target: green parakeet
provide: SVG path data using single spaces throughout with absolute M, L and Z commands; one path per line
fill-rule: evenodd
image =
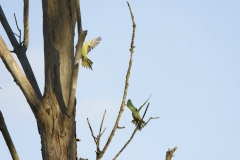
M 137 128 L 140 130 L 141 130 L 145 123 L 142 119 L 139 113 L 142 108 L 147 102 L 150 98 L 151 96 L 146 100 L 146 101 L 139 109 L 135 108 L 130 99 L 127 101 L 127 106 L 132 112 L 133 119 L 132 122 L 134 124 L 139 127 Z
M 93 62 L 88 58 L 88 53 L 93 49 L 100 43 L 101 39 L 102 38 L 98 37 L 97 38 L 87 41 L 83 47 L 82 48 L 81 56 L 82 60 L 82 66 L 86 68 L 90 68 L 92 71 L 92 66 Z

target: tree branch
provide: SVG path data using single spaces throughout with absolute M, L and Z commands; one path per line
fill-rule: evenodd
M 14 54 L 15 52 L 20 62 L 25 74 L 27 78 L 31 84 L 37 95 L 39 99 L 42 99 L 42 95 L 36 80 L 35 76 L 33 72 L 30 64 L 26 55 L 26 48 L 25 46 L 21 46 L 21 44 L 19 44 L 7 20 L 1 6 L 0 7 L 0 20 L 4 29 L 7 34 L 10 41 L 14 49 Z
M 99 148 L 100 143 L 100 139 L 106 128 L 105 128 L 103 132 L 101 134 L 102 127 L 104 120 L 106 112 L 106 108 L 105 111 L 103 115 L 102 121 L 100 126 L 99 133 L 97 137 L 97 148 Z
M 178 147 L 177 146 L 171 150 L 169 148 L 168 151 L 166 153 L 166 160 L 171 160 L 174 155 L 173 153 L 177 150 Z
M 118 157 L 127 146 L 131 141 L 136 133 L 138 131 L 136 130 L 140 130 L 139 129 L 137 125 L 133 132 L 130 138 L 125 144 L 123 147 L 116 155 L 113 159 L 114 160 L 116 160 Z M 150 104 L 149 102 L 142 117 L 142 121 L 143 120 L 147 111 Z M 156 119 L 159 117 L 153 118 L 152 117 L 148 120 L 147 124 L 151 119 Z M 144 128 L 146 125 L 145 123 Z
M 102 155 L 102 150 L 101 152 L 99 145 L 100 147 L 100 141 L 101 137 L 105 131 L 106 128 L 104 128 L 103 132 L 101 132 L 102 130 L 103 123 L 105 118 L 106 110 L 105 111 L 103 115 L 102 121 L 100 126 L 99 133 L 97 137 L 95 137 L 91 126 L 89 121 L 87 117 L 87 119 L 90 131 L 91 131 L 91 134 L 93 138 L 96 145 L 97 151 L 96 150 L 97 158 L 98 160 L 99 158 L 99 156 Z
M 6 124 L 5 123 L 4 118 L 1 111 L 0 112 L 0 129 L 2 133 L 6 143 L 11 154 L 13 160 L 19 160 L 19 158 L 15 147 L 12 140 L 7 128 Z
M 150 117 L 146 123 L 145 123 L 143 127 L 145 127 L 150 121 L 150 120 L 154 119 L 158 119 L 160 117 Z
M 118 124 L 120 120 L 122 114 L 124 110 L 126 98 L 129 84 L 129 80 L 130 74 L 132 63 L 132 58 L 134 51 L 134 47 L 135 49 L 134 43 L 135 33 L 136 25 L 134 21 L 134 17 L 129 3 L 127 2 L 130 12 L 132 20 L 133 26 L 132 41 L 131 39 L 130 52 L 131 53 L 130 56 L 129 65 L 126 77 L 124 92 L 122 102 L 117 119 L 116 120 L 115 124 L 111 133 L 102 151 L 102 154 L 100 158 L 101 158 L 107 149 L 109 145 L 110 144 L 113 137 L 117 128 L 118 128 Z
M 19 67 L 11 54 L 8 49 L 4 41 L 0 35 L 0 57 L 2 60 L 6 67 L 12 75 L 16 83 L 20 88 L 25 96 L 30 106 L 34 113 L 39 105 L 40 105 L 40 101 L 36 93 L 32 87 L 28 80 L 22 71 Z
M 88 118 L 87 119 L 87 123 L 88 121 L 89 128 L 91 132 L 91 134 L 93 138 L 97 148 L 97 153 L 96 151 L 97 154 L 101 152 L 97 141 L 98 141 L 96 137 L 95 137 L 91 126 Z
M 6 18 L 1 6 L 0 7 L 0 20 L 5 31 L 13 47 L 14 48 L 18 48 L 19 46 L 19 44 L 15 36 L 14 35 L 14 34 L 10 26 L 9 25 L 9 24 Z
M 68 110 L 70 114 L 70 115 L 74 114 L 73 108 L 74 104 L 75 97 L 76 93 L 77 81 L 78 79 L 79 65 L 81 57 L 81 52 L 83 44 L 85 40 L 86 34 L 87 36 L 87 31 L 83 31 L 82 28 L 81 16 L 80 5 L 79 0 L 76 0 L 77 18 L 78 36 L 78 41 L 76 46 L 76 50 L 74 63 L 74 67 L 72 75 L 71 84 L 71 88 L 69 97 Z
M 24 0 L 24 21 L 23 19 L 24 23 L 24 37 L 23 44 L 25 47 L 27 51 L 29 40 L 29 15 L 28 17 L 29 13 L 29 0 Z
M 17 19 L 15 13 L 14 14 L 15 22 L 18 30 L 19 32 L 19 37 L 18 35 L 19 39 L 19 44 L 21 44 L 21 31 L 18 26 Z M 16 34 L 15 33 L 15 35 L 16 35 Z
M 130 138 L 125 144 L 122 148 L 115 156 L 113 159 L 114 160 L 116 160 L 118 157 L 127 146 L 131 141 L 138 130 L 138 126 L 136 126 Z

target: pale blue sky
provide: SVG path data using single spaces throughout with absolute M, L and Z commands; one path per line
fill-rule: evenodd
M 129 90 L 127 98 L 131 98 L 134 105 L 138 107 L 152 94 L 150 107 L 146 115 L 146 119 L 152 116 L 160 116 L 159 120 L 152 120 L 142 131 L 137 133 L 133 140 L 119 158 L 123 160 L 134 159 L 165 159 L 165 153 L 168 148 L 179 147 L 173 160 L 200 160 L 215 159 L 219 160 L 238 159 L 240 147 L 240 80 L 239 68 L 240 54 L 240 1 L 234 0 L 221 0 L 217 1 L 201 0 L 192 1 L 188 0 L 175 0 L 167 1 L 162 0 L 130 1 L 137 26 L 135 43 L 136 47 L 133 59 L 133 65 L 130 80 Z M 112 129 L 122 99 L 125 77 L 129 59 L 129 49 L 132 30 L 132 25 L 126 1 L 120 0 L 116 1 L 106 0 L 97 1 L 90 0 L 81 2 L 83 28 L 88 30 L 87 40 L 98 36 L 102 36 L 102 42 L 92 52 L 89 58 L 94 62 L 93 71 L 80 68 L 77 95 L 77 135 L 82 141 L 78 143 L 78 155 L 89 160 L 95 159 L 95 145 L 90 133 L 86 119 L 88 117 L 96 134 L 99 129 L 99 124 L 105 108 L 107 111 L 104 126 L 108 127 L 102 138 L 101 146 L 104 145 Z M 0 61 L 0 109 L 3 113 L 11 135 L 21 159 L 33 160 L 41 160 L 41 151 L 40 138 L 37 130 L 36 121 L 23 95 L 4 65 Z M 41 1 L 30 1 L 30 40 L 28 52 L 28 56 L 42 91 L 44 84 L 42 21 L 42 12 Z M 117 131 L 109 148 L 104 156 L 103 160 L 112 159 L 128 139 L 134 129 L 130 110 L 126 107 L 119 125 L 127 127 Z M 17 15 L 19 25 L 22 29 L 23 0 L 1 0 L 2 7 L 14 31 L 17 32 L 14 20 L 13 13 Z M 9 152 L 1 135 L 0 138 L 0 159 L 11 159 Z M 11 46 L 1 25 L 0 33 L 11 51 Z

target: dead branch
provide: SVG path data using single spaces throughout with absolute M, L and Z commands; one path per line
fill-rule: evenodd
M 173 153 L 177 150 L 178 147 L 177 146 L 171 150 L 169 148 L 168 151 L 166 153 L 166 160 L 171 160 L 174 155 Z
M 4 118 L 1 111 L 0 112 L 0 129 L 2 133 L 6 143 L 11 154 L 13 160 L 19 160 L 19 158 L 15 147 L 12 140 L 7 128 L 6 124 L 5 123 Z
M 29 40 L 29 0 L 24 0 L 24 21 L 23 19 L 24 23 L 24 37 L 23 44 L 25 47 L 27 51 Z
M 132 38 L 130 50 L 131 54 L 131 59 L 132 57 L 133 52 L 134 54 L 134 48 L 135 48 L 134 44 L 135 34 L 136 24 L 134 20 L 134 16 L 131 9 L 129 2 L 127 2 L 130 12 L 133 26 L 133 29 Z
M 16 17 L 15 12 L 14 14 L 15 22 L 18 30 L 19 32 L 19 37 L 18 35 L 19 39 L 19 44 L 21 44 L 21 30 L 19 29 Z M 16 35 L 16 34 L 15 33 L 15 35 Z
M 99 133 L 97 137 L 97 148 L 99 148 L 100 142 L 101 137 L 104 132 L 106 128 L 105 128 L 103 132 L 101 133 L 103 123 L 105 118 L 106 110 L 105 108 L 105 111 L 103 115 L 102 121 L 100 126 Z
M 100 135 L 100 137 L 103 135 L 106 129 L 106 126 L 103 131 Z
M 87 123 L 88 121 L 89 128 L 91 132 L 91 134 L 93 138 L 96 145 L 97 149 L 96 153 L 97 155 L 101 153 L 101 151 L 98 144 L 98 138 L 95 137 L 91 126 L 88 118 L 87 119 Z
M 26 98 L 32 110 L 36 111 L 37 108 L 40 104 L 40 100 L 37 95 L 32 86 L 20 68 L 17 64 L 13 57 L 9 51 L 4 41 L 0 35 L 0 57 L 5 65 L 6 67 L 12 75 L 14 79 L 14 80 L 19 86 Z
M 0 20 L 4 29 L 7 34 L 10 41 L 14 49 L 14 51 L 12 52 L 16 53 L 17 56 L 21 64 L 25 74 L 27 78 L 31 84 L 37 95 L 39 99 L 42 99 L 42 95 L 37 82 L 35 76 L 33 72 L 30 64 L 26 55 L 26 50 L 25 46 L 21 46 L 20 42 L 19 44 L 7 20 L 1 6 L 0 7 Z
M 106 111 L 105 109 L 105 112 L 104 112 L 100 127 L 98 136 L 96 138 L 94 135 L 92 128 L 88 119 L 87 117 L 87 119 L 90 131 L 91 131 L 91 134 L 93 138 L 96 145 L 97 151 L 96 150 L 97 158 L 98 160 L 100 154 L 101 156 L 102 154 L 102 150 L 101 152 L 99 145 L 100 147 L 100 141 L 101 137 L 105 131 L 106 129 L 105 127 L 102 133 L 101 130 L 102 132 L 102 128 L 105 117 Z
M 136 133 L 138 131 L 136 130 L 140 130 L 139 129 L 137 125 L 133 132 L 130 138 L 125 144 L 123 147 L 117 154 L 113 159 L 114 160 L 118 159 L 117 158 L 127 146 L 131 141 Z M 143 121 L 143 120 L 145 116 L 147 111 L 150 104 L 149 102 L 148 104 L 143 115 L 141 120 Z M 157 117 L 153 118 L 155 117 L 150 117 L 148 121 L 144 125 L 141 129 L 144 128 L 151 119 L 157 119 L 160 117 Z
M 19 47 L 19 44 L 15 36 L 14 35 L 14 34 L 10 26 L 9 25 L 9 24 L 6 18 L 1 6 L 0 7 L 0 20 L 5 31 L 14 49 L 15 48 Z
M 145 116 L 147 111 L 150 104 L 149 102 L 148 104 L 143 115 L 142 120 L 143 120 Z
M 117 126 L 117 129 L 124 129 L 125 127 L 124 125 L 123 127 Z
M 131 141 L 136 133 L 139 129 L 138 130 L 138 126 L 136 126 L 130 138 L 125 144 L 122 148 L 117 154 L 118 155 L 114 155 L 116 156 L 112 159 L 115 160 L 118 158 L 118 157 L 127 146 Z
M 158 119 L 160 117 L 150 117 L 146 123 L 145 123 L 143 127 L 145 127 L 150 121 L 150 120 L 154 119 Z
M 88 121 L 89 128 L 91 132 L 91 134 L 94 140 L 95 144 L 97 144 L 96 138 L 97 139 L 94 135 L 93 131 L 88 118 L 87 119 L 87 123 Z
M 82 28 L 81 16 L 80 5 L 79 0 L 76 0 L 77 19 L 78 37 L 78 41 L 76 47 L 75 58 L 74 63 L 74 67 L 72 75 L 71 84 L 71 88 L 69 97 L 68 110 L 70 114 L 70 115 L 74 114 L 74 104 L 76 92 L 77 82 L 78 79 L 79 65 L 81 57 L 81 52 L 83 44 L 85 40 L 86 34 L 87 36 L 87 31 L 83 31 Z
M 131 141 L 136 133 L 138 131 L 136 130 L 140 130 L 139 129 L 137 125 L 133 132 L 130 138 L 125 144 L 122 149 L 121 149 L 113 159 L 114 160 L 116 160 L 118 157 L 127 146 Z M 143 121 L 144 118 L 150 104 L 149 102 L 148 104 L 143 115 L 141 120 Z M 145 123 L 144 128 L 146 125 Z
M 115 134 L 116 129 L 118 128 L 118 124 L 120 120 L 122 114 L 124 110 L 126 98 L 129 84 L 129 80 L 130 74 L 132 63 L 132 58 L 134 51 L 134 47 L 135 49 L 134 43 L 135 33 L 136 25 L 134 21 L 134 17 L 129 3 L 127 2 L 130 12 L 132 20 L 133 26 L 132 38 L 130 48 L 130 56 L 129 65 L 126 77 L 124 92 L 121 106 L 120 107 L 119 113 L 114 126 L 112 131 L 102 151 L 102 154 L 98 156 L 100 160 L 107 149 L 109 145 L 110 144 L 112 139 Z

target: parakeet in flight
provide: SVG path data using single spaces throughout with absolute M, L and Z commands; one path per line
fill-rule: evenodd
M 86 68 L 90 68 L 92 71 L 92 66 L 93 62 L 89 59 L 88 58 L 88 53 L 93 49 L 100 43 L 101 39 L 101 37 L 97 37 L 97 38 L 87 41 L 83 47 L 82 48 L 81 56 L 82 60 L 82 66 Z
M 127 106 L 132 112 L 133 119 L 132 122 L 134 124 L 139 127 L 137 128 L 140 130 L 141 130 L 145 123 L 142 119 L 139 113 L 142 108 L 147 102 L 150 98 L 152 96 L 150 96 L 142 106 L 138 109 L 134 107 L 130 99 L 127 101 Z

